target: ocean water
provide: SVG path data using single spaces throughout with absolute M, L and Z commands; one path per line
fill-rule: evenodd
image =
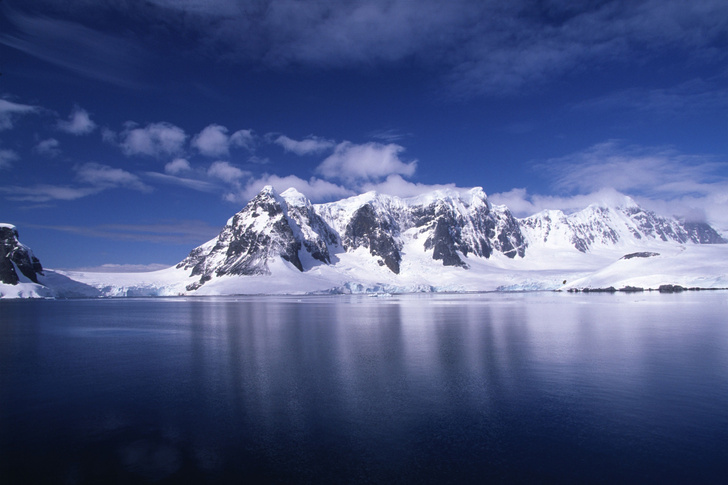
M 728 483 L 728 292 L 694 292 L 678 294 L 573 294 L 539 293 L 465 295 L 195 298 L 0 302 L 0 483 L 717 483 Z

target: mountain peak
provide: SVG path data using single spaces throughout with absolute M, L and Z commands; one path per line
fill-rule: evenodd
M 307 197 L 295 188 L 291 187 L 281 193 L 280 196 L 286 201 L 288 205 L 293 206 L 307 206 L 311 204 Z

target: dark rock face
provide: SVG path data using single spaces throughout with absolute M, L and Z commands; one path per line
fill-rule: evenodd
M 312 205 L 307 200 L 305 205 L 288 206 L 288 217 L 293 227 L 296 227 L 305 250 L 309 252 L 314 259 L 326 264 L 332 264 L 331 254 L 329 250 L 329 246 L 335 246 L 339 245 L 339 239 L 336 233 L 315 211 Z
M 342 242 L 344 249 L 354 249 L 362 246 L 369 249 L 371 255 L 377 257 L 380 265 L 386 265 L 394 274 L 399 274 L 400 270 L 401 255 L 399 246 L 393 237 L 394 226 L 387 218 L 379 216 L 370 204 L 365 204 L 355 212 L 346 227 Z
M 455 206 L 444 201 L 437 201 L 431 205 L 413 210 L 415 227 L 420 228 L 420 232 L 430 232 L 424 244 L 425 250 L 433 249 L 433 259 L 442 261 L 445 266 L 469 267 L 461 258 L 458 253 L 466 257 L 470 254 L 488 259 L 496 250 L 511 258 L 525 255 L 526 243 L 517 221 L 507 209 L 495 210 L 488 204 L 468 208 L 464 213 L 456 210 Z
M 684 222 L 683 226 L 690 240 L 695 243 L 700 244 L 724 244 L 728 243 L 725 239 L 720 236 L 710 225 L 704 222 Z
M 35 283 L 38 283 L 37 274 L 43 275 L 43 270 L 40 261 L 35 257 L 30 249 L 19 242 L 17 229 L 13 226 L 3 224 L 0 228 L 0 282 L 13 285 L 17 284 L 20 280 L 15 268 L 16 266 L 23 275 Z
M 188 257 L 177 265 L 178 268 L 191 269 L 191 276 L 200 276 L 199 282 L 190 286 L 189 290 L 197 289 L 214 276 L 233 275 L 258 275 L 271 274 L 267 264 L 269 256 L 278 255 L 303 272 L 303 267 L 298 254 L 302 246 L 301 241 L 296 239 L 285 213 L 285 202 L 271 190 L 260 193 L 229 221 L 216 240 L 192 250 Z
M 631 253 L 624 256 L 621 259 L 627 260 L 635 258 L 646 258 L 658 256 L 661 254 L 654 252 L 634 252 L 636 253 Z
M 337 243 L 338 239 L 334 231 L 317 215 L 308 201 L 300 206 L 289 206 L 285 199 L 269 187 L 261 192 L 230 220 L 216 239 L 191 251 L 187 258 L 178 264 L 177 268 L 191 269 L 190 276 L 200 276 L 199 281 L 189 286 L 188 290 L 197 289 L 215 276 L 234 275 L 269 275 L 268 259 L 277 256 L 290 263 L 300 271 L 304 271 L 304 266 L 299 255 L 300 251 L 305 250 L 316 260 L 326 264 L 332 263 L 328 245 Z
M 686 288 L 679 285 L 676 285 L 666 284 L 664 285 L 660 285 L 658 289 L 659 293 L 677 293 L 688 290 Z
M 379 258 L 380 264 L 385 265 L 395 273 L 399 273 L 403 247 L 407 237 L 424 237 L 423 247 L 425 251 L 432 251 L 432 258 L 446 266 L 460 267 L 465 269 L 469 267 L 465 259 L 470 255 L 487 258 L 497 251 L 511 258 L 525 255 L 526 242 L 518 222 L 505 207 L 494 208 L 486 201 L 484 192 L 473 191 L 464 196 L 451 192 L 443 193 L 441 198 L 429 199 L 428 203 L 405 202 L 400 199 L 377 195 L 353 212 L 345 227 L 342 242 L 346 251 L 363 246 L 369 248 L 371 254 Z M 328 214 L 337 212 L 324 210 Z

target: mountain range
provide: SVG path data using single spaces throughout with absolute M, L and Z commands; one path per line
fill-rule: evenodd
M 198 247 L 174 267 L 157 272 L 116 275 L 43 270 L 30 251 L 17 241 L 17 230 L 8 224 L 0 226 L 3 232 L 0 294 L 22 296 L 7 287 L 23 284 L 11 274 L 16 266 L 28 280 L 24 296 L 137 296 L 141 295 L 353 293 L 357 292 L 472 291 L 587 288 L 608 283 L 612 286 L 640 282 L 647 288 L 665 284 L 710 287 L 728 287 L 728 270 L 725 266 L 726 240 L 706 222 L 689 222 L 661 216 L 642 208 L 626 195 L 616 203 L 592 205 L 571 215 L 557 210 L 547 210 L 522 219 L 515 218 L 507 206 L 491 204 L 482 188 L 440 190 L 407 199 L 371 192 L 330 203 L 314 204 L 293 188 L 280 193 L 268 186 L 228 221 L 218 236 Z

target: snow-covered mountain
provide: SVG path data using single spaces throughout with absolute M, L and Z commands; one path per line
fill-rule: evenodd
M 188 257 L 177 265 L 178 269 L 189 270 L 191 276 L 199 276 L 199 280 L 186 288 L 194 291 L 215 277 L 235 275 L 270 275 L 269 262 L 276 257 L 286 261 L 302 272 L 320 264 L 335 265 L 340 253 L 366 252 L 379 265 L 398 275 L 408 247 L 415 246 L 441 265 L 468 268 L 466 261 L 469 255 L 488 259 L 495 251 L 512 258 L 525 255 L 525 242 L 517 220 L 505 206 L 492 206 L 481 188 L 464 192 L 454 190 L 434 192 L 425 196 L 406 199 L 371 192 L 333 203 L 314 205 L 294 188 L 279 194 L 269 185 L 230 219 L 218 237 L 192 250 Z
M 571 215 L 551 209 L 523 219 L 516 219 L 507 207 L 491 204 L 482 188 L 441 190 L 406 199 L 372 192 L 325 204 L 314 204 L 293 188 L 280 193 L 267 186 L 228 222 L 217 237 L 196 248 L 176 266 L 159 272 L 118 275 L 46 271 L 37 281 L 55 296 L 102 296 L 246 294 L 520 290 L 529 289 L 557 289 L 638 284 L 649 289 L 664 284 L 728 288 L 728 246 L 720 234 L 705 222 L 683 222 L 644 210 L 627 196 L 617 203 L 593 205 Z
M 556 248 L 572 247 L 582 252 L 597 248 L 640 246 L 654 242 L 660 242 L 704 244 L 722 244 L 727 242 L 706 222 L 684 222 L 659 216 L 653 212 L 642 209 L 630 198 L 626 196 L 618 206 L 592 205 L 581 211 L 568 215 L 558 210 L 546 210 L 521 220 L 520 226 L 529 245 Z

